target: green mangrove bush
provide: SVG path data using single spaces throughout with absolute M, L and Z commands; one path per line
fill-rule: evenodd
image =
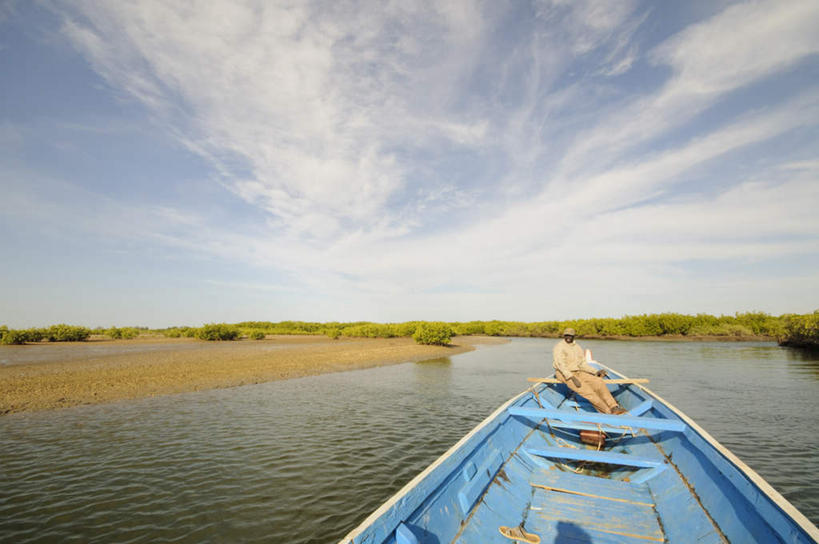
M 51 342 L 75 342 L 87 340 L 91 334 L 91 330 L 85 327 L 79 326 L 73 326 L 65 324 L 59 324 L 57 325 L 52 325 L 45 330 L 45 337 Z
M 790 314 L 783 316 L 783 330 L 782 334 L 778 340 L 781 345 L 805 347 L 819 347 L 819 309 L 812 314 L 798 315 Z
M 113 339 L 132 339 L 136 338 L 139 334 L 139 329 L 132 327 L 117 328 L 119 327 L 112 327 L 104 331 L 106 335 Z
M 23 344 L 27 342 L 27 337 L 25 331 L 17 330 L 7 330 L 2 331 L 2 337 L 0 337 L 0 343 L 6 345 L 19 345 Z
M 159 331 L 166 337 L 171 338 L 178 338 L 183 337 L 192 338 L 196 337 L 198 329 L 191 327 L 170 327 L 172 328 L 163 329 Z
M 214 341 L 230 341 L 238 339 L 240 335 L 240 331 L 238 327 L 223 323 L 217 324 L 207 324 L 197 330 L 196 337 L 203 340 Z
M 453 335 L 453 331 L 449 324 L 440 322 L 422 322 L 416 329 L 412 336 L 415 341 L 420 344 L 437 345 L 449 345 Z

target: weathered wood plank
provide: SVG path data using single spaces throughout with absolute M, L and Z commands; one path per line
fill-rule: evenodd
M 572 494 L 592 498 L 621 502 L 637 506 L 654 507 L 653 503 L 640 502 L 621 498 L 604 496 L 570 489 L 550 486 L 541 484 L 531 483 L 530 485 L 533 487 L 550 491 Z
M 664 542 L 665 536 L 653 508 L 612 501 L 605 499 L 537 490 L 533 497 L 527 527 L 535 531 L 547 526 L 554 526 L 563 523 L 562 539 L 553 541 L 572 541 L 571 537 L 585 535 L 585 540 L 580 537 L 579 541 L 594 542 L 605 540 L 620 542 L 645 541 Z M 606 534 L 609 538 L 598 538 Z M 576 535 L 567 534 L 575 531 Z
M 653 504 L 654 500 L 647 485 L 636 484 L 631 481 L 618 480 L 558 470 L 536 470 L 529 479 L 530 486 L 559 489 L 565 492 L 575 492 L 579 494 L 588 494 L 592 496 L 602 496 L 627 502 Z
M 597 423 L 620 427 L 624 426 L 654 430 L 664 430 L 678 432 L 684 432 L 687 426 L 682 421 L 649 417 L 637 417 L 626 415 L 613 415 L 589 412 L 583 412 L 552 409 L 529 408 L 510 406 L 507 411 L 514 416 L 523 416 L 538 419 L 554 419 L 569 422 Z
M 646 412 L 652 409 L 653 405 L 653 402 L 650 398 L 642 403 L 628 410 L 628 413 L 633 416 L 640 416 Z
M 659 459 L 653 459 L 625 454 L 584 449 L 559 447 L 550 447 L 548 448 L 526 449 L 525 451 L 530 454 L 548 458 L 555 458 L 611 464 L 618 465 L 650 468 L 660 466 L 665 462 Z

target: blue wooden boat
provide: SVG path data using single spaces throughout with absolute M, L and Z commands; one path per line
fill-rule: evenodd
M 548 543 L 779 543 L 819 542 L 818 529 L 764 480 L 683 413 L 640 384 L 648 380 L 631 380 L 592 360 L 593 366 L 607 369 L 614 398 L 629 412 L 618 416 L 601 414 L 555 379 L 531 379 L 533 386 L 505 403 L 341 540 L 340 544 L 509 544 L 513 542 Z M 601 437 L 602 445 L 589 445 L 588 435 Z

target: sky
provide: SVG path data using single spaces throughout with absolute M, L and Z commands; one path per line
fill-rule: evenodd
M 250 320 L 365 321 L 556 320 L 666 312 L 727 314 L 738 312 L 809 313 L 819 306 L 819 3 L 811 0 L 743 2 L 531 1 L 196 1 L 0 0 L 0 322 L 14 328 L 63 322 L 88 326 L 167 326 Z

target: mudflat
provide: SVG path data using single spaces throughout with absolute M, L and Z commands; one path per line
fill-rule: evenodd
M 411 338 L 373 339 L 331 339 L 321 336 L 272 336 L 260 341 L 208 342 L 192 339 L 146 339 L 55 344 L 44 343 L 20 346 L 0 346 L 0 414 L 53 409 L 178 393 L 239 386 L 312 375 L 445 357 L 475 349 L 475 345 L 504 343 L 508 340 L 490 337 L 456 337 L 450 346 L 417 345 Z

